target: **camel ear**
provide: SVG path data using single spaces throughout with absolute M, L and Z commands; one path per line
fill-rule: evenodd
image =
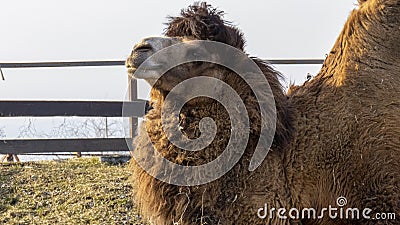
M 175 37 L 183 37 L 185 36 L 192 37 L 199 40 L 208 40 L 222 42 L 237 48 L 243 51 L 245 40 L 244 42 L 243 34 L 235 27 L 222 19 L 224 12 L 218 10 L 204 2 L 202 3 L 196 3 L 181 11 L 181 15 L 177 17 L 169 17 L 169 21 L 165 33 L 166 36 Z

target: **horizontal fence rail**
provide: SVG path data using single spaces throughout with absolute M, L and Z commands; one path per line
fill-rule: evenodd
M 93 117 L 143 117 L 148 109 L 147 101 L 143 100 L 135 100 L 137 101 L 121 102 L 93 101 L 0 101 L 0 117 L 39 117 L 62 116 L 66 117 L 70 116 Z
M 12 62 L 8 63 L 0 63 L 0 68 L 43 68 L 48 67 L 52 68 L 57 67 L 86 67 L 109 66 L 121 66 L 125 65 L 125 60 L 102 60 L 104 61 L 98 60 L 100 61 L 81 61 L 59 62 L 26 62 L 16 63 Z M 300 64 L 304 65 L 311 64 L 321 64 L 325 61 L 322 59 L 278 59 L 274 60 L 265 60 L 272 64 L 293 65 Z
M 104 60 L 102 61 L 81 61 L 59 62 L 29 62 L 13 63 L 15 62 L 7 63 L 0 63 L 0 68 L 26 68 L 57 67 L 87 67 L 108 66 L 121 66 L 125 64 L 125 61 L 119 60 Z
M 90 152 L 113 151 L 129 151 L 127 143 L 133 143 L 132 139 L 118 138 L 101 138 L 85 139 L 40 139 L 0 140 L 0 154 L 5 154 L 36 153 L 61 152 Z
M 319 64 L 323 64 L 324 60 L 322 59 L 287 59 L 282 59 L 278 60 L 265 60 L 271 64 L 290 65 L 310 65 L 315 64 L 315 65 Z

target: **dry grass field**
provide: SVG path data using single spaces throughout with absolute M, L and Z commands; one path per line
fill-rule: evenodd
M 108 224 L 128 224 L 137 225 L 142 224 L 140 216 L 135 208 L 131 195 L 131 187 L 128 181 L 129 174 L 124 165 L 110 165 L 99 162 L 98 158 L 82 158 L 60 161 L 46 161 L 12 164 L 8 163 L 0 164 L 0 224 Z

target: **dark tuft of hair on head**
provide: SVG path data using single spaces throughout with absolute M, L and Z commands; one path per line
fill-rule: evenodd
M 192 37 L 199 40 L 208 40 L 221 42 L 232 46 L 242 50 L 244 49 L 245 41 L 242 32 L 231 24 L 223 19 L 224 12 L 219 10 L 204 2 L 199 3 L 197 2 L 185 9 L 181 10 L 180 16 L 174 17 L 168 17 L 169 21 L 166 25 L 165 35 L 171 37 L 183 37 L 185 36 Z

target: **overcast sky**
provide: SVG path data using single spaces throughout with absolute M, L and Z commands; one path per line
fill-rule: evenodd
M 193 2 L 185 0 L 164 1 L 104 0 L 34 0 L 2 0 L 0 6 L 0 62 L 62 61 L 85 60 L 125 60 L 134 44 L 144 37 L 161 35 L 164 29 L 167 15 L 178 15 L 179 11 Z M 356 0 L 337 1 L 327 0 L 263 0 L 241 1 L 224 0 L 220 1 L 207 1 L 227 13 L 225 18 L 238 26 L 244 32 L 247 43 L 246 51 L 251 55 L 266 59 L 323 58 L 330 50 L 351 10 L 356 7 Z M 3 69 L 6 80 L 0 82 L 0 100 L 30 99 L 41 100 L 45 99 L 114 100 L 121 100 L 125 98 L 127 87 L 127 76 L 125 68 L 121 67 L 37 69 Z M 303 83 L 308 72 L 314 74 L 319 70 L 320 65 L 314 66 L 277 66 L 278 70 L 282 71 L 290 82 Z M 148 86 L 143 82 L 139 82 L 139 96 L 144 99 L 148 92 Z
M 150 1 L 118 0 L 111 1 L 99 0 L 56 0 L 2 0 L 0 16 L 0 62 L 7 62 L 87 60 L 126 59 L 134 43 L 147 36 L 162 35 L 167 15 L 177 15 L 181 8 L 187 7 L 192 1 Z M 252 55 L 267 59 L 302 58 L 322 58 L 329 51 L 341 29 L 349 13 L 355 6 L 355 0 L 340 1 L 322 0 L 280 0 L 236 1 L 226 0 L 208 2 L 226 12 L 226 18 L 241 28 L 247 40 L 247 52 Z M 0 99 L 109 99 L 118 100 L 124 98 L 126 90 L 126 73 L 124 67 L 95 68 L 25 69 L 3 69 L 7 81 L 0 81 Z M 316 73 L 320 66 L 286 66 L 281 68 L 288 79 L 299 83 L 303 81 L 307 72 Z M 145 84 L 140 82 L 141 96 L 144 97 L 147 89 Z

